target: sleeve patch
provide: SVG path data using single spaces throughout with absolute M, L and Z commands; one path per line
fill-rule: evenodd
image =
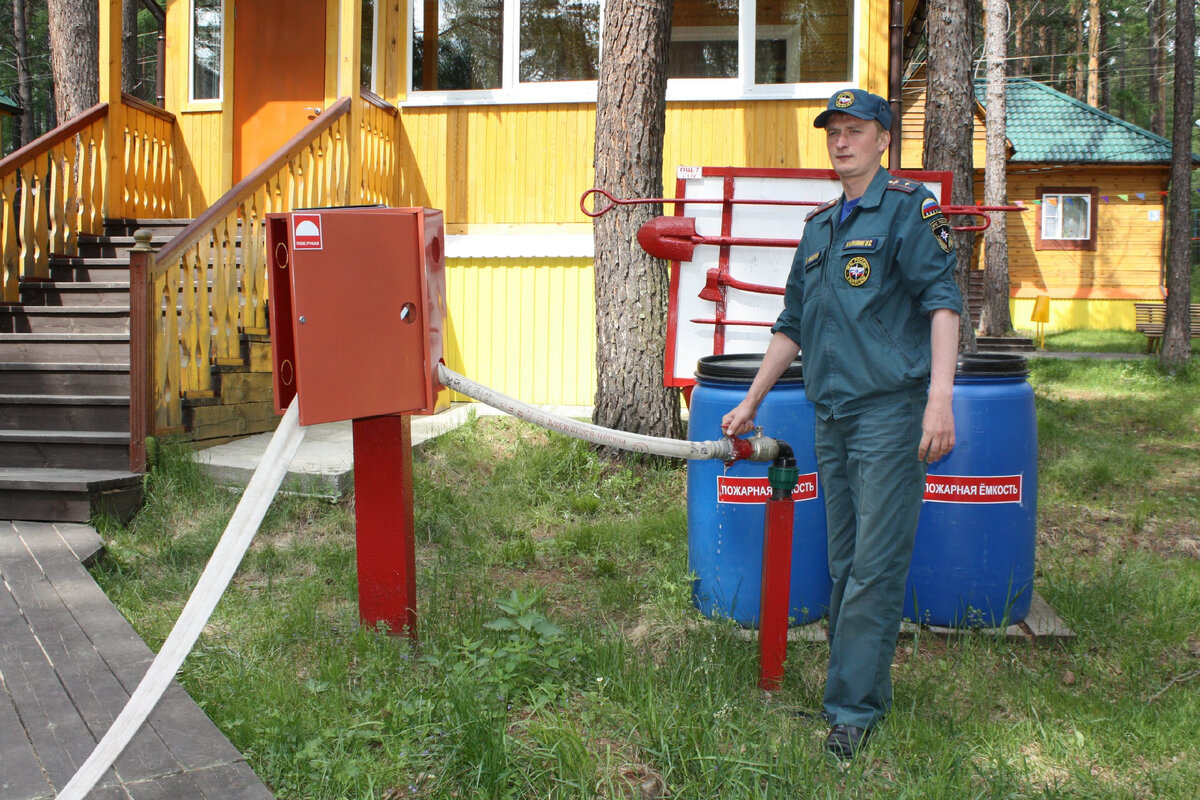
M 931 197 L 925 199 L 922 203 L 921 209 L 922 219 L 928 219 L 942 214 L 941 210 L 939 205 L 935 199 Z
M 955 246 L 951 227 L 945 217 L 940 215 L 928 221 L 929 227 L 938 244 L 944 252 L 949 253 L 953 251 Z

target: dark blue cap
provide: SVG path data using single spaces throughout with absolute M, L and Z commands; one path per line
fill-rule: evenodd
M 814 121 L 814 127 L 821 128 L 826 126 L 829 118 L 835 113 L 845 113 L 864 120 L 877 120 L 886 131 L 890 129 L 893 115 L 889 104 L 884 98 L 860 89 L 849 89 L 837 92 L 829 99 L 826 110 L 820 113 Z

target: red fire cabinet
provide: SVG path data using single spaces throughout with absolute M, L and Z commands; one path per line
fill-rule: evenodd
M 369 207 L 322 209 L 267 215 L 267 236 L 275 408 L 281 414 L 297 396 L 301 425 L 353 419 L 356 525 L 360 617 L 366 624 L 386 623 L 392 631 L 416 636 L 416 600 L 409 413 L 431 413 L 438 404 L 437 364 L 441 359 L 446 318 L 443 215 L 434 209 Z

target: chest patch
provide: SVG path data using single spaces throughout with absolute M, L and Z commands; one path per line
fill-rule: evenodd
M 819 250 L 812 253 L 804 260 L 803 265 L 806 269 L 816 263 L 821 257 L 823 253 L 823 250 Z
M 859 256 L 850 259 L 846 266 L 844 274 L 846 282 L 854 287 L 858 287 L 864 284 L 868 279 L 870 275 L 871 269 L 870 265 L 866 258 Z
M 843 245 L 843 252 L 873 252 L 878 249 L 880 239 L 876 238 L 863 238 L 861 239 L 855 239 L 847 240 Z

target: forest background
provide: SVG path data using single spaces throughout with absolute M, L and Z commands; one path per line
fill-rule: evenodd
M 1159 135 L 1170 137 L 1175 8 L 1170 0 L 1009 0 L 1011 23 L 1008 36 L 1008 76 L 1034 79 Z M 26 109 L 22 117 L 4 118 L 4 155 L 56 126 L 47 17 L 47 0 L 1 0 L 0 5 L 0 91 Z M 155 87 L 157 25 L 154 15 L 138 0 L 125 0 L 126 49 L 136 54 L 127 61 L 125 91 L 153 104 Z M 976 75 L 983 79 L 983 1 L 976 0 L 973 17 Z M 1195 126 L 1193 151 L 1200 150 L 1200 125 Z M 17 31 L 23 27 L 23 49 Z M 1200 108 L 1200 86 L 1195 106 Z M 29 88 L 25 99 L 22 83 Z

